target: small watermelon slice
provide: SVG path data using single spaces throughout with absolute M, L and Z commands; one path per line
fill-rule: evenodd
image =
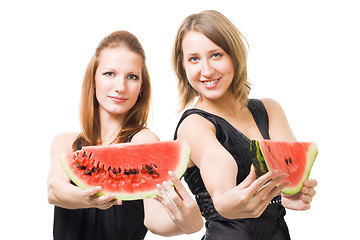
M 291 185 L 289 185 L 281 191 L 286 194 L 297 194 L 303 187 L 304 181 L 308 179 L 311 170 L 316 157 L 318 153 L 318 149 L 316 143 L 312 142 L 281 141 L 263 140 L 257 141 L 252 139 L 250 147 L 250 152 L 255 171 L 258 177 L 269 171 L 277 169 L 289 175 L 289 177 L 283 181 L 289 181 Z
M 108 194 L 112 193 L 116 195 L 116 199 L 127 200 L 132 200 L 148 198 L 159 194 L 156 185 L 161 184 L 165 181 L 172 185 L 167 171 L 172 171 L 180 178 L 184 173 L 188 165 L 190 154 L 190 149 L 186 141 L 176 140 L 174 141 L 167 141 L 141 144 L 129 143 L 116 144 L 105 146 L 90 146 L 84 147 L 80 150 L 67 153 L 60 157 L 61 164 L 64 170 L 71 180 L 78 186 L 83 189 L 87 189 L 96 186 L 101 186 L 102 190 L 98 195 Z

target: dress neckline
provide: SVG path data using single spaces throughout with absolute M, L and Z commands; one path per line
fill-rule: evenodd
M 197 108 L 193 108 L 191 109 L 186 110 L 189 111 L 193 110 L 202 112 L 217 118 L 222 120 L 223 121 L 230 127 L 242 136 L 246 141 L 250 142 L 252 140 L 248 137 L 237 128 L 234 126 L 224 118 L 215 114 L 211 113 L 201 109 Z M 255 121 L 254 116 L 253 112 L 250 110 L 252 117 L 255 122 L 257 127 L 259 130 L 262 137 L 264 137 L 261 132 L 259 126 L 257 122 Z

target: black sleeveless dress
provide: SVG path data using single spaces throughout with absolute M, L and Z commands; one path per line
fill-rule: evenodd
M 278 196 L 273 199 L 263 213 L 259 218 L 243 219 L 226 219 L 219 214 L 214 207 L 211 197 L 206 189 L 201 177 L 199 168 L 196 165 L 187 169 L 184 178 L 195 197 L 203 216 L 206 220 L 205 226 L 206 228 L 205 236 L 201 239 L 208 240 L 264 240 L 288 240 L 290 238 L 287 226 L 284 220 L 285 213 L 285 209 L 281 204 L 281 196 Z M 177 130 L 183 120 L 188 116 L 192 114 L 197 114 L 208 120 L 215 126 L 217 139 L 231 154 L 235 160 L 238 167 L 237 184 L 240 184 L 247 176 L 250 172 L 251 163 L 250 152 L 250 140 L 243 134 L 224 119 L 215 115 L 199 109 L 188 109 L 182 116 L 176 129 L 175 136 L 175 140 L 177 137 Z M 248 107 L 264 139 L 269 139 L 268 126 L 268 116 L 265 108 L 262 102 L 256 99 L 251 99 L 248 103 Z
M 142 200 L 137 200 L 135 201 L 123 201 L 122 206 L 115 205 L 106 210 L 101 210 L 96 208 L 76 209 L 75 210 L 62 208 L 55 205 L 54 218 L 53 236 L 55 240 L 126 240 L 143 240 L 148 229 L 144 226 L 144 209 Z M 81 144 L 76 148 L 81 149 Z

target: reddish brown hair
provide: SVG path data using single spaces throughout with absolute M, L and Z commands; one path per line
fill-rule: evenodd
M 99 104 L 96 98 L 95 91 L 95 74 L 99 64 L 99 57 L 103 49 L 120 47 L 126 47 L 131 51 L 139 55 L 143 60 L 141 76 L 142 80 L 142 83 L 138 99 L 135 105 L 128 111 L 123 123 L 122 128 L 119 132 L 115 142 L 120 143 L 125 142 L 129 142 L 134 134 L 146 127 L 147 119 L 149 113 L 151 94 L 151 89 L 150 78 L 145 61 L 146 59 L 144 50 L 138 39 L 132 34 L 126 31 L 116 31 L 107 36 L 101 41 L 96 50 L 88 65 L 84 76 L 81 95 L 80 106 L 80 113 L 81 133 L 72 145 L 74 150 L 78 148 L 79 142 L 83 145 L 99 145 L 102 143 L 99 111 Z

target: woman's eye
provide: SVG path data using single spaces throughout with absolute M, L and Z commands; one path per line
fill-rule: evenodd
M 136 75 L 132 74 L 128 76 L 128 79 L 134 80 L 138 80 L 140 78 Z
M 218 53 L 214 53 L 212 56 L 213 58 L 217 58 L 222 56 L 222 54 Z
M 103 75 L 110 77 L 114 77 L 116 75 L 112 72 L 105 72 Z
M 189 62 L 195 62 L 199 60 L 199 58 L 197 57 L 191 57 L 190 59 L 189 57 Z

